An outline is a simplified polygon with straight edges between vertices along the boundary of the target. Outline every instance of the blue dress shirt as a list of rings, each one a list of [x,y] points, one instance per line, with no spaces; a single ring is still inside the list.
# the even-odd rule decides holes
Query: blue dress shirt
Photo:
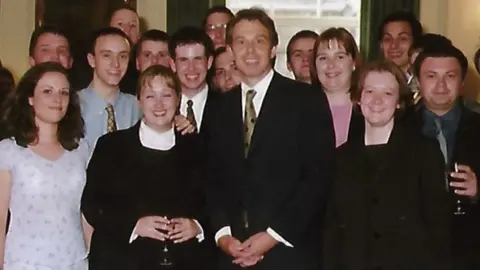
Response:
[[[93,150],[98,138],[107,133],[107,119],[108,115],[105,108],[109,104],[102,97],[96,94],[90,86],[78,92],[78,93],[82,116],[85,122],[85,136],[88,142],[89,148]],[[138,102],[135,96],[117,91],[117,92],[111,102],[114,108],[115,119],[117,126],[117,130],[127,129],[137,123],[142,116],[142,113],[138,105]]]

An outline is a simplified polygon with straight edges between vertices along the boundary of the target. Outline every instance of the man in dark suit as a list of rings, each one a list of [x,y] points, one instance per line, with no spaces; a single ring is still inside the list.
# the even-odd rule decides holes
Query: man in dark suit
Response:
[[[411,115],[407,120],[413,121],[413,126],[427,136],[437,139],[444,156],[446,167],[452,171],[456,162],[459,173],[454,173],[450,175],[456,179],[449,184],[449,189],[457,195],[452,198],[452,203],[454,207],[452,232],[454,268],[459,270],[476,269],[480,266],[478,256],[480,250],[479,233],[480,223],[478,201],[478,180],[476,175],[480,174],[480,115],[468,109],[461,100],[460,93],[468,68],[468,61],[464,54],[458,49],[451,45],[445,45],[428,48],[420,52],[414,63],[414,73],[418,79],[420,92],[422,99]],[[457,210],[458,206],[457,199],[461,199],[461,208]]]
[[[209,108],[219,94],[209,89],[207,82],[207,74],[212,65],[213,59],[213,43],[207,34],[201,29],[193,27],[183,27],[173,34],[169,42],[169,50],[171,58],[170,65],[172,69],[176,73],[182,88],[182,94],[179,111],[181,115],[185,116],[197,129],[201,134],[205,134],[206,129],[206,119],[209,118]]]
[[[326,98],[322,91],[315,91],[308,85],[286,78],[272,70],[272,59],[275,55],[279,39],[273,22],[264,11],[257,9],[246,9],[238,12],[235,18],[230,21],[227,30],[227,43],[234,56],[242,81],[241,85],[224,94],[216,104],[209,131],[211,135],[208,145],[209,151],[209,206],[216,243],[226,255],[220,259],[220,269],[237,269],[250,266],[256,269],[317,269],[318,257],[318,234],[321,230],[319,215],[323,213],[327,187],[331,177],[331,168],[334,150],[334,135],[331,115]]]

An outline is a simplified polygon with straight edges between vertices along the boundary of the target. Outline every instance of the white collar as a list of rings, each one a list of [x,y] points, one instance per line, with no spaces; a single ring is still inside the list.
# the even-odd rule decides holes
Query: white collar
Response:
[[[146,124],[142,118],[140,125],[139,132],[140,141],[143,146],[149,148],[157,150],[168,150],[175,146],[175,133],[173,127],[165,132],[160,133],[154,130]]]
[[[242,93],[246,93],[249,89],[253,89],[257,92],[256,96],[264,96],[273,78],[274,74],[274,70],[270,68],[270,71],[258,82],[253,86],[251,87],[242,81],[241,84]]]
[[[206,84],[204,88],[199,92],[197,94],[190,98],[185,95],[182,92],[182,103],[186,103],[188,100],[192,100],[195,107],[196,104],[204,104],[206,101],[208,94],[208,84]]]

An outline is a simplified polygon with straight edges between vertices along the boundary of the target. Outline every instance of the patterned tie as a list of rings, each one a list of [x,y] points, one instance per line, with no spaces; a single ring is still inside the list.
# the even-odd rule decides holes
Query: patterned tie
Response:
[[[255,124],[257,117],[253,102],[253,99],[256,94],[256,90],[251,89],[247,91],[246,96],[245,111],[244,124],[245,134],[244,136],[245,158],[248,157],[248,153],[251,142],[251,138],[254,130]]]
[[[107,133],[111,133],[112,132],[117,131],[117,127],[115,119],[114,109],[112,104],[108,104],[106,108],[105,109],[107,112]]]
[[[197,123],[196,121],[194,112],[193,107],[193,102],[192,100],[188,100],[187,103],[187,115],[186,117],[193,126],[197,129]]]

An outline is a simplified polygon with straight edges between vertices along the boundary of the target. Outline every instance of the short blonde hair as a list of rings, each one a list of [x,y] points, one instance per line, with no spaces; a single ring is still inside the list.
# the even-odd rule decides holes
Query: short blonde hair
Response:
[[[177,76],[175,74],[171,69],[162,65],[154,65],[149,67],[140,74],[137,85],[136,94],[138,99],[140,98],[142,91],[146,84],[149,84],[151,80],[155,77],[160,76],[165,79],[166,85],[174,89],[177,96],[180,96],[181,90],[181,86]]]

